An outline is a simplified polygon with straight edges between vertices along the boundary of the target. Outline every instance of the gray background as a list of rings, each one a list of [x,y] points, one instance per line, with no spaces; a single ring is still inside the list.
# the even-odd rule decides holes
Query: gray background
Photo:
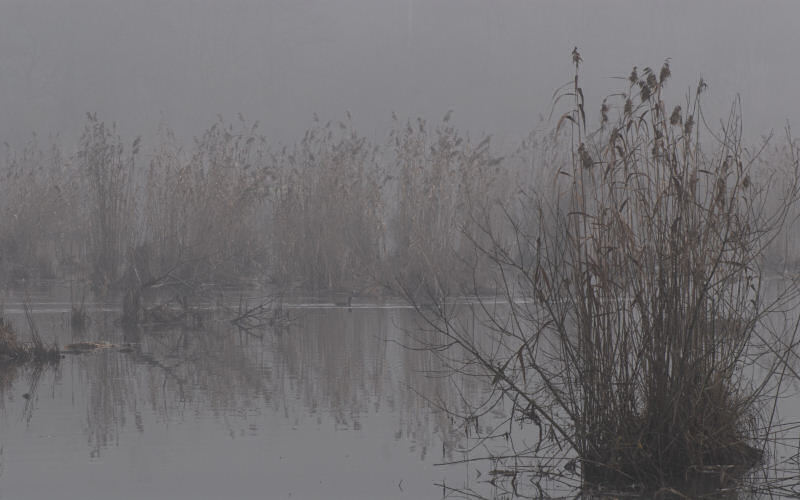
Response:
[[[45,136],[58,133],[67,144],[80,134],[86,111],[97,112],[100,119],[117,122],[123,135],[152,137],[160,124],[167,124],[184,140],[212,125],[219,113],[233,121],[239,111],[249,120],[260,120],[262,131],[275,140],[294,142],[310,125],[314,111],[324,120],[344,118],[349,109],[359,131],[382,140],[394,110],[402,119],[421,115],[437,121],[451,108],[456,125],[475,134],[486,132],[512,142],[539,124],[541,115],[548,114],[553,90],[571,77],[570,52],[576,44],[584,57],[584,85],[590,111],[599,109],[601,97],[619,86],[611,77],[627,75],[633,65],[657,67],[671,56],[674,78],[669,88],[672,99],[680,99],[701,75],[711,85],[706,104],[714,116],[723,116],[736,92],[742,95],[748,136],[756,138],[771,128],[780,129],[800,111],[794,92],[799,72],[795,51],[800,45],[797,27],[800,4],[790,1],[685,1],[381,0],[105,0],[1,0],[0,9],[0,139],[13,143],[35,132]]]

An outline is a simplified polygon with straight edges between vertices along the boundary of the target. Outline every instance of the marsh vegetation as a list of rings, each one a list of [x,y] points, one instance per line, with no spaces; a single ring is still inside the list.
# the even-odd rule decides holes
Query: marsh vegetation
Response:
[[[775,320],[797,306],[798,290],[791,278],[775,293],[765,294],[769,250],[796,214],[800,185],[797,146],[788,134],[781,156],[762,157],[768,141],[753,150],[744,145],[738,101],[717,130],[707,126],[701,104],[706,85],[702,80],[681,105],[666,106],[661,94],[672,73],[668,61],[657,70],[634,68],[620,93],[602,102],[600,127],[593,131],[588,125],[579,72],[581,57],[573,51],[574,79],[556,94],[554,107],[570,102],[556,124],[571,145],[569,161],[551,167],[543,183],[526,188],[526,196],[502,205],[504,224],[494,224],[491,212],[483,212],[465,230],[478,254],[491,263],[494,291],[486,300],[484,281],[476,280],[473,289],[479,303],[465,322],[463,309],[435,294],[417,308],[426,321],[425,334],[415,336],[419,346],[439,353],[455,373],[491,380],[494,391],[485,398],[450,410],[458,413],[469,428],[498,407],[511,407],[506,422],[476,435],[475,447],[487,449],[499,436],[509,444],[504,453],[493,451],[475,459],[493,463],[493,485],[502,483],[509,494],[538,497],[555,485],[571,485],[585,495],[620,494],[670,498],[778,492],[795,482],[796,470],[770,462],[777,440],[776,404],[786,389],[797,344],[797,324]],[[454,488],[455,493],[471,495],[474,491]]]
[[[326,294],[336,305],[352,309],[354,299],[401,295],[417,309],[422,324],[408,330],[409,338],[444,364],[457,385],[473,379],[490,387],[483,399],[470,390],[440,408],[463,428],[492,465],[492,484],[520,496],[547,496],[555,485],[591,495],[603,491],[654,496],[713,494],[736,490],[781,492],[794,484],[797,472],[769,460],[777,444],[785,444],[774,409],[793,375],[797,328],[789,312],[796,304],[793,228],[800,196],[799,150],[788,129],[785,139],[767,138],[751,147],[743,136],[739,102],[717,128],[702,114],[703,80],[678,104],[666,104],[661,94],[672,74],[668,61],[657,69],[633,69],[619,93],[603,101],[593,125],[580,81],[580,53],[573,52],[574,76],[554,97],[552,119],[513,150],[496,150],[491,137],[470,138],[452,126],[449,112],[439,123],[395,118],[393,129],[381,143],[359,136],[349,114],[342,123],[317,120],[296,145],[272,145],[253,122],[220,120],[185,146],[164,126],[155,147],[119,137],[115,127],[90,113],[74,155],[34,138],[22,149],[7,148],[0,172],[0,272],[9,287],[49,278],[78,284],[69,319],[76,336],[91,324],[84,308],[85,291],[118,301],[120,324],[132,332],[146,324],[179,329],[184,337],[201,331],[211,309],[223,312],[240,333],[269,328],[277,335],[291,322],[283,307],[282,293]],[[31,322],[33,344],[20,344],[5,322],[0,329],[8,357],[34,356],[44,348]],[[263,301],[240,298],[237,306],[209,306],[228,288],[269,290]],[[766,277],[778,270],[789,273],[778,291],[766,291]],[[504,415],[494,427],[478,425],[499,411]],[[452,488],[458,494],[479,494],[465,488]]]
[[[30,329],[30,342],[25,342],[20,339],[14,326],[4,318],[0,318],[0,370],[27,363],[40,364],[48,364],[57,363],[60,357],[60,352],[58,344],[46,345],[39,333],[29,309],[26,309],[26,315]]]

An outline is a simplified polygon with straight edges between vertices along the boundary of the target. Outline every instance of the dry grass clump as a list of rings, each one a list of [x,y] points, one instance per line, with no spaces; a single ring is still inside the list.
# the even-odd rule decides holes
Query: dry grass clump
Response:
[[[216,124],[195,141],[193,148],[184,153],[167,130],[162,135],[162,143],[150,156],[150,169],[138,169],[139,139],[127,147],[112,126],[90,114],[74,158],[65,158],[56,146],[44,150],[35,138],[21,151],[8,150],[1,174],[4,178],[0,208],[0,243],[4,251],[3,268],[9,278],[74,278],[90,280],[96,290],[127,288],[133,273],[145,284],[150,276],[160,276],[168,270],[179,280],[229,282],[266,274],[268,215],[266,201],[271,182],[271,162],[263,137],[256,134],[257,126]]]
[[[187,153],[181,152],[169,130],[162,134],[162,141],[151,162],[144,190],[145,207],[142,218],[142,238],[130,261],[137,269],[143,282],[148,282],[147,276],[160,276],[170,269],[173,276],[189,282],[235,282],[245,277],[265,274],[267,255],[268,208],[266,202],[273,177],[271,160],[264,137],[258,134],[258,124],[248,125],[241,117],[238,128],[220,121],[195,140],[194,147]]]
[[[108,127],[91,114],[74,158],[65,158],[56,144],[44,149],[35,136],[22,150],[16,151],[9,149],[1,171],[4,178],[0,208],[0,242],[4,250],[4,270],[11,280],[90,276],[97,287],[107,287],[118,277],[123,265],[126,248],[133,239],[132,229],[135,213],[133,195],[132,170],[138,145],[136,141],[131,152],[125,154],[122,142],[112,127]]]
[[[122,139],[117,135],[114,126],[108,126],[94,115],[88,113],[88,122],[85,127],[76,160],[85,199],[82,207],[88,230],[86,246],[86,257],[89,263],[90,278],[98,286],[107,287],[115,284],[123,272],[127,251],[136,241],[135,225],[136,213],[135,184],[136,180],[135,161],[139,151],[139,138],[134,141],[129,151],[124,147]]]
[[[761,420],[757,402],[780,391],[779,366],[786,352],[756,380],[752,367],[757,357],[794,343],[786,338],[772,345],[768,337],[786,333],[765,331],[767,316],[798,297],[794,285],[766,298],[762,268],[764,251],[782,229],[800,198],[799,163],[755,171],[756,154],[743,146],[738,101],[720,131],[700,130],[705,122],[700,102],[706,87],[703,81],[681,107],[667,107],[660,94],[671,74],[668,62],[659,70],[633,71],[626,89],[617,95],[620,100],[616,122],[610,119],[613,103],[603,102],[601,128],[589,134],[578,70],[581,59],[574,51],[575,77],[555,101],[571,100],[573,106],[557,120],[556,130],[571,141],[571,160],[564,166],[552,165],[551,181],[523,201],[521,210],[506,209],[513,238],[486,224],[475,226],[483,240],[475,238],[477,249],[494,262],[498,297],[507,307],[483,301],[472,322],[462,322],[445,301],[424,312],[448,348],[459,346],[470,361],[453,363],[460,373],[489,375],[495,391],[465,416],[471,422],[502,401],[510,401],[513,409],[509,420],[538,427],[539,443],[528,440],[507,459],[499,460],[514,478],[523,471],[568,482],[571,473],[585,490],[634,490],[647,495],[671,491],[690,496],[736,485],[765,455],[770,424]],[[479,336],[472,328],[480,318],[486,331]]]
[[[284,150],[275,156],[278,178],[272,206],[273,222],[271,235],[272,275],[278,283],[299,285],[311,290],[351,290],[367,286],[375,279],[380,263],[385,255],[384,186],[386,177],[375,147],[344,123],[324,125],[317,123],[293,150]]]
[[[248,125],[241,116],[238,128],[220,121],[194,141],[194,148],[184,153],[177,144],[171,131],[162,129],[161,142],[153,155],[141,188],[142,205],[136,233],[140,236],[127,252],[125,272],[118,284],[124,293],[122,322],[126,324],[151,323],[163,324],[188,321],[195,325],[199,319],[184,301],[172,301],[150,304],[145,300],[148,290],[168,286],[184,294],[203,285],[223,285],[247,283],[264,278],[267,272],[268,246],[267,234],[269,218],[267,202],[273,175],[265,138],[257,134],[258,124]]]
[[[5,318],[0,317],[0,360],[7,363],[23,363],[27,362],[40,363],[54,363],[60,361],[60,351],[57,344],[51,346],[45,345],[34,326],[32,326],[31,335],[32,339],[31,342],[22,342],[18,340],[17,334],[12,325]],[[31,322],[30,315],[26,307],[26,314]]]
[[[536,291],[559,294],[566,302],[553,307],[574,318],[575,337],[560,327],[566,389],[581,396],[567,405],[576,423],[576,445],[584,467],[585,482],[618,486],[630,481],[652,486],[670,486],[686,478],[689,469],[732,464],[746,470],[760,459],[760,450],[749,446],[756,436],[751,435],[752,401],[740,378],[745,353],[765,306],[760,295],[760,258],[764,245],[786,217],[785,207],[772,215],[759,212],[765,188],[754,183],[741,139],[739,110],[735,107],[720,134],[711,157],[702,152],[699,130],[691,125],[703,118],[699,102],[703,84],[686,104],[685,120],[677,106],[668,115],[660,93],[670,73],[667,62],[658,75],[648,67],[639,78],[632,78],[618,122],[597,135],[593,146],[584,134],[583,99],[576,79],[571,93],[576,108],[563,117],[572,121],[575,162],[566,175],[561,236],[546,235],[564,255],[563,271],[542,266],[541,271],[564,284],[551,285],[532,279]],[[783,202],[791,206],[798,197],[796,176]]]
[[[4,356],[10,359],[15,359],[19,357],[18,353],[24,352],[22,345],[18,340],[16,333],[10,323],[3,319],[0,322],[0,347],[1,345],[0,351]]]
[[[401,125],[398,121],[390,136],[389,146],[394,164],[390,170],[395,177],[390,224],[390,265],[396,279],[404,288],[440,294],[456,294],[473,281],[474,263],[462,253],[471,245],[463,229],[492,201],[502,198],[507,193],[512,176],[500,158],[493,157],[491,151],[491,138],[487,136],[476,144],[459,134],[449,122],[450,112],[439,125],[430,129],[423,119]]]
[[[62,278],[87,280],[96,291],[143,289],[157,285],[213,283],[226,284],[270,280],[281,285],[351,293],[399,281],[404,285],[453,291],[473,278],[471,266],[454,254],[465,247],[464,227],[489,200],[507,198],[515,185],[514,176],[527,169],[524,160],[512,167],[492,155],[488,136],[476,144],[461,135],[449,124],[449,117],[432,129],[419,119],[414,125],[397,122],[386,144],[378,145],[357,134],[350,123],[317,123],[294,148],[271,149],[255,124],[217,122],[185,149],[168,129],[162,128],[159,143],[147,156],[150,165],[142,169],[139,139],[127,145],[114,128],[90,113],[75,155],[66,158],[56,146],[45,150],[35,139],[18,153],[8,148],[0,200],[0,246],[3,250],[3,269],[9,278]]]
[[[0,194],[0,247],[3,259],[0,269],[7,281],[16,282],[27,279],[52,278],[58,272],[70,267],[72,263],[71,255],[82,239],[76,235],[80,226],[75,213],[73,199],[74,188],[69,169],[57,147],[43,148],[38,138],[34,136],[21,150],[12,150],[7,144],[5,160],[0,168]]]

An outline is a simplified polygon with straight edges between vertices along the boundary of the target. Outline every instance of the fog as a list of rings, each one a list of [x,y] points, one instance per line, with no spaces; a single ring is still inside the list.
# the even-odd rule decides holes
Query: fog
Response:
[[[800,9],[795,2],[689,1],[636,2],[348,0],[326,1],[228,1],[188,0],[127,2],[95,0],[4,0],[0,5],[0,138],[12,144],[32,134],[59,135],[70,145],[80,133],[86,112],[96,112],[101,120],[117,122],[123,135],[153,136],[159,124],[167,124],[183,139],[199,133],[216,120],[217,113],[231,120],[239,113],[262,124],[261,130],[273,141],[295,142],[309,126],[314,112],[323,120],[342,119],[349,110],[359,131],[381,140],[394,110],[401,118],[421,116],[438,119],[452,108],[456,125],[465,131],[490,133],[503,142],[526,134],[549,112],[553,90],[571,78],[570,52],[577,44],[584,58],[583,79],[589,111],[595,111],[606,93],[619,88],[612,78],[627,75],[633,65],[656,67],[671,57],[675,77],[667,90],[678,98],[702,76],[711,86],[705,105],[722,114],[735,94],[741,94],[747,133],[756,137],[797,117],[800,106],[791,94],[800,71],[792,61],[800,36],[795,28]]]
[[[0,497],[121,498],[438,498],[589,497],[594,491],[694,497],[722,491],[794,499],[800,490],[797,346],[800,304],[800,142],[781,130],[800,116],[800,106],[791,94],[800,76],[792,50],[800,45],[797,2],[694,1],[376,0],[0,0],[0,185]]]

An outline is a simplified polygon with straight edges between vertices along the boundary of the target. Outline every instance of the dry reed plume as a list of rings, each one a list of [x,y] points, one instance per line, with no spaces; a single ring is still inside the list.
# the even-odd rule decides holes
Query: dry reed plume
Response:
[[[619,108],[604,100],[599,130],[587,132],[585,103],[579,75],[581,57],[573,51],[574,77],[555,97],[554,108],[569,100],[571,107],[556,121],[556,132],[569,141],[570,158],[564,165],[550,164],[550,182],[535,187],[517,203],[504,203],[510,235],[481,219],[471,227],[474,247],[494,263],[496,299],[482,301],[467,323],[462,312],[445,300],[420,309],[433,336],[419,339],[444,357],[457,373],[490,379],[493,389],[486,400],[469,403],[465,416],[468,427],[504,401],[512,406],[505,437],[515,444],[508,456],[492,458],[500,477],[512,478],[508,488],[517,494],[521,475],[528,474],[536,484],[573,484],[589,495],[604,489],[648,495],[701,495],[736,487],[771,449],[771,421],[760,412],[762,401],[774,401],[781,390],[786,356],[795,345],[795,330],[771,332],[768,319],[797,299],[797,288],[791,283],[774,297],[765,294],[764,254],[797,206],[800,184],[796,147],[790,140],[791,164],[769,168],[756,162],[762,147],[751,153],[743,144],[738,101],[720,131],[707,130],[700,102],[706,85],[703,81],[681,107],[667,107],[660,95],[671,74],[668,61],[658,70],[633,71],[626,89],[618,94]],[[515,441],[511,423],[516,421],[535,430]],[[757,375],[753,364],[767,354],[775,361]],[[608,116],[618,109],[615,122]]]

